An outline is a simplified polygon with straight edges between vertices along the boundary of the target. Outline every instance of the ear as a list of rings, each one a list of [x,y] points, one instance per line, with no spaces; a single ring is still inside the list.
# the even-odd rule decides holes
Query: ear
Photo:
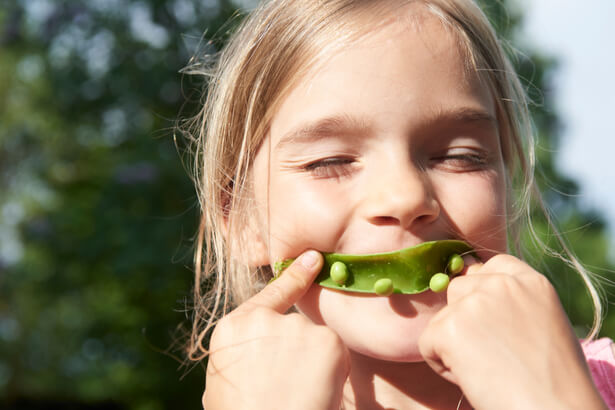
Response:
[[[253,209],[246,210],[250,215],[239,215],[231,210],[230,202],[230,198],[225,198],[222,202],[223,206],[223,210],[222,225],[225,238],[230,250],[231,257],[243,264],[253,267],[258,267],[270,264],[267,242],[264,236],[264,230],[259,228],[257,211]]]
[[[266,238],[262,237],[264,233],[259,229],[255,221],[249,221],[238,234],[239,242],[236,247],[232,246],[238,251],[236,255],[232,255],[242,262],[253,268],[270,264],[270,260]]]
[[[231,257],[241,263],[255,268],[260,266],[269,265],[270,261],[267,244],[259,229],[251,222],[246,223],[241,226],[235,223],[239,221],[230,221],[225,217],[225,236],[230,249]]]

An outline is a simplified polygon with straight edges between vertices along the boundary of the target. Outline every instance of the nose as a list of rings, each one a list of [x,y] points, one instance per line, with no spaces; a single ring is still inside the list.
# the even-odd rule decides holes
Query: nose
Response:
[[[381,170],[372,174],[375,176],[369,181],[366,191],[364,206],[364,216],[371,223],[377,225],[398,225],[405,229],[413,229],[430,223],[436,220],[440,214],[440,205],[435,196],[432,184],[427,174],[422,170],[412,164],[401,164],[396,161],[380,165]]]

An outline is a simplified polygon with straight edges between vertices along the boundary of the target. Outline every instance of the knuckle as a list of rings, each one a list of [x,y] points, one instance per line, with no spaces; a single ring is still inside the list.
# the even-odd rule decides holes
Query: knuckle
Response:
[[[463,277],[454,278],[450,283],[447,289],[447,298],[452,301],[457,300],[464,294],[464,290],[466,287],[467,278],[462,276]]]
[[[511,297],[515,298],[524,294],[525,288],[521,279],[517,276],[505,274],[499,274],[486,281],[482,294],[483,298],[491,298],[497,303],[505,298]]]
[[[439,314],[431,320],[428,325],[423,331],[420,335],[418,339],[418,346],[419,350],[423,355],[438,339],[437,334],[441,324],[444,318],[441,314]]]
[[[303,315],[299,313],[295,312],[291,312],[284,315],[284,316],[288,322],[289,321],[303,325],[307,323],[310,323],[308,319]]]
[[[542,288],[548,289],[552,289],[553,287],[551,283],[546,276],[537,273],[532,275],[531,275],[536,286],[540,286]]]
[[[253,310],[247,315],[246,320],[253,324],[257,324],[259,327],[263,323],[265,323],[271,320],[272,312],[268,307],[260,306],[255,306]]]
[[[215,327],[212,333],[210,341],[210,350],[216,350],[219,346],[224,344],[224,341],[232,338],[234,332],[230,317],[225,317],[218,322]]]
[[[512,291],[519,287],[519,279],[516,277],[508,275],[498,275],[496,280],[491,281],[495,287],[496,286],[501,287],[509,291]]]
[[[300,334],[304,333],[307,326],[309,326],[308,320],[300,314],[292,312],[281,316],[282,324],[281,324],[288,333]]]
[[[420,351],[426,351],[436,346],[439,346],[444,340],[448,340],[448,334],[454,334],[458,331],[454,327],[456,324],[458,319],[455,318],[459,316],[458,306],[454,310],[450,309],[442,310],[432,319],[419,338],[418,342]]]
[[[429,332],[424,332],[424,333],[419,340],[419,349],[423,348],[423,349],[427,350],[435,348],[440,351],[446,343],[447,340],[455,340],[459,336],[460,328],[460,324],[463,320],[463,316],[460,311],[456,311],[455,314],[443,317],[429,329]]]
[[[266,307],[261,305],[255,305],[250,313],[250,315],[256,317],[256,318],[260,318],[264,317],[268,315],[270,311],[271,310]]]
[[[327,351],[343,351],[344,344],[340,336],[335,332],[329,328],[325,326],[317,326],[319,342]]]
[[[557,293],[553,285],[546,276],[538,273],[530,275],[528,280],[531,287],[538,292],[545,296],[553,297],[557,297]]]
[[[509,254],[498,254],[489,259],[484,266],[488,266],[491,268],[496,268],[496,270],[508,269],[521,263],[523,263],[521,260]]]
[[[478,290],[472,294],[467,297],[463,298],[460,302],[460,306],[459,311],[467,313],[470,317],[474,317],[485,309],[488,303],[489,298],[494,294],[488,290],[484,291]],[[458,322],[459,321],[454,320],[450,320],[446,322],[450,328],[448,330],[454,330]]]
[[[246,308],[239,311],[235,311],[223,317],[217,322],[212,336],[212,340],[216,337],[221,339],[233,335],[237,329],[245,328],[246,323],[262,323],[270,319],[271,313],[269,308],[249,302],[245,302],[244,307]]]
[[[458,336],[459,332],[459,321],[453,320],[444,320],[441,325],[444,333],[444,334],[453,340]]]
[[[426,351],[427,351],[431,341],[431,334],[433,330],[433,326],[431,327],[427,327],[420,335],[418,339],[418,344],[419,352],[424,356]]]
[[[305,276],[305,272],[299,267],[292,265],[285,274],[288,276],[288,279],[293,281],[298,287],[303,288],[308,286],[308,280]]]
[[[285,293],[286,293],[284,289],[280,284],[280,283],[276,281],[270,284],[267,289],[267,297],[270,301],[276,305],[282,303],[286,300]]]

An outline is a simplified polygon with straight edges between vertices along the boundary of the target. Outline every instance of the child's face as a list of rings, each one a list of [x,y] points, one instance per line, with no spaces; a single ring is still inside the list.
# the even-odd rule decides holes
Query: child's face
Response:
[[[473,244],[482,260],[506,249],[506,212],[505,172],[492,96],[476,75],[464,72],[465,63],[451,34],[446,32],[437,18],[426,18],[417,29],[401,19],[369,34],[332,57],[298,84],[283,102],[271,124],[270,132],[256,156],[253,171],[257,216],[267,254],[262,257],[272,264],[278,260],[296,256],[308,248],[329,252],[361,254],[392,251],[427,241],[459,237]],[[332,291],[314,285],[297,306],[316,323],[325,323],[336,331],[350,348],[374,357],[398,361],[420,360],[416,343],[423,327],[446,302],[446,295],[427,292],[418,295],[368,296]]]

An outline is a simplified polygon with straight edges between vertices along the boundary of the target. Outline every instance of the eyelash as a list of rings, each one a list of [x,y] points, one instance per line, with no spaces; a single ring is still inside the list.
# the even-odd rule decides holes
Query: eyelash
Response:
[[[444,170],[468,172],[480,170],[484,169],[488,163],[488,158],[486,154],[482,153],[473,152],[471,153],[445,155],[431,158],[430,162],[434,168],[444,167]],[[318,178],[342,178],[350,175],[352,171],[351,165],[356,161],[352,158],[346,157],[332,157],[315,161],[303,166],[303,169]]]
[[[351,171],[350,166],[355,162],[354,159],[346,157],[333,157],[319,160],[308,164],[303,167],[305,171],[309,172],[317,178],[341,178],[350,175]]]
[[[473,152],[471,153],[446,155],[432,158],[431,161],[435,167],[443,166],[447,169],[463,171],[472,171],[484,169],[488,163],[488,158],[486,154]]]

